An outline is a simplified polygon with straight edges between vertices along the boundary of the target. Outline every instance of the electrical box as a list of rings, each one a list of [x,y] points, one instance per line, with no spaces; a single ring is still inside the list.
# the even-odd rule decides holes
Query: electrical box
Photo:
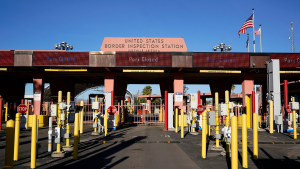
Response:
[[[66,102],[60,102],[59,105],[59,109],[61,110],[65,110],[67,107]]]
[[[289,102],[289,107],[293,110],[299,110],[299,102]]]
[[[234,103],[233,102],[229,102],[229,109],[233,109],[234,107]]]
[[[219,112],[221,116],[227,116],[227,104],[222,103],[220,104],[219,105]]]
[[[99,102],[92,102],[92,109],[94,110],[98,110],[99,108]]]
[[[293,113],[288,113],[288,119],[289,121],[293,121]],[[296,116],[296,121],[298,118],[298,114],[296,113],[295,112]]]
[[[275,118],[275,124],[280,125],[278,124],[282,125],[282,115],[276,115]]]
[[[191,124],[191,121],[190,116],[187,115],[186,118],[186,122],[187,124]]]
[[[51,116],[55,116],[56,118],[57,114],[57,104],[51,104],[50,110],[51,114]]]
[[[209,111],[208,115],[209,113],[209,116],[208,125],[212,126],[216,126],[216,112],[214,111]]]
[[[62,121],[66,120],[65,117],[65,113],[61,113],[61,116],[60,120]]]
[[[70,103],[69,112],[74,112],[75,110],[75,101],[70,101],[69,105]]]

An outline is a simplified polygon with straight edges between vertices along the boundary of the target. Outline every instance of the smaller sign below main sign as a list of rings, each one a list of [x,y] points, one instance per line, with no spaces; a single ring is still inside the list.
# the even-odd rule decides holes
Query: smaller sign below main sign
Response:
[[[175,102],[182,102],[183,100],[183,93],[179,92],[176,92],[175,95]]]

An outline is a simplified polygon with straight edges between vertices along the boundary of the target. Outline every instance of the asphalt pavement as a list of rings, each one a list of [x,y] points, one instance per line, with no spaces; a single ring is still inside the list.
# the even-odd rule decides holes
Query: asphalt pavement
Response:
[[[201,130],[198,135],[192,135],[185,130],[185,139],[180,138],[180,134],[173,131],[164,131],[164,126],[137,126],[129,123],[124,125],[116,131],[110,131],[106,137],[102,134],[98,136],[91,136],[92,124],[84,125],[84,133],[80,135],[80,139],[78,159],[73,161],[72,152],[68,152],[64,158],[54,158],[47,152],[48,140],[48,128],[39,128],[39,142],[41,145],[36,163],[36,168],[69,168],[73,169],[82,168],[123,168],[150,168],[172,168],[177,169],[187,168],[216,169],[231,168],[231,159],[229,154],[222,156],[220,152],[210,150],[215,143],[214,137],[210,137],[207,148],[207,159],[201,159]],[[253,132],[248,129],[248,154],[249,168],[253,169],[258,168],[287,168],[291,169],[300,167],[300,139],[294,140],[291,135],[278,133],[270,134],[266,131],[260,131],[258,135],[258,160],[252,160],[252,153],[253,149],[252,138]],[[20,138],[19,160],[14,162],[14,168],[30,168],[30,156],[31,130],[21,131]],[[4,168],[5,150],[5,124],[2,124],[3,128],[0,132],[0,167]],[[240,143],[239,145],[239,166],[241,169],[242,156],[242,148]],[[238,135],[239,142],[241,141],[241,130],[239,130]],[[73,144],[73,138],[71,138],[71,144]],[[73,131],[73,125],[70,130]],[[212,129],[212,136],[214,132]]]

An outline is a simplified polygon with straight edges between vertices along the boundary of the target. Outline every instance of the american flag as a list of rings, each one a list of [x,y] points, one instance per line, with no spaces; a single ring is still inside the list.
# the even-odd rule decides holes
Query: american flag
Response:
[[[246,29],[249,28],[253,28],[254,24],[253,26],[253,13],[245,22],[240,29],[238,33],[239,36],[239,38],[241,33],[244,34],[246,33]]]
[[[259,29],[255,31],[255,35],[260,35],[261,33],[261,28],[259,28]]]

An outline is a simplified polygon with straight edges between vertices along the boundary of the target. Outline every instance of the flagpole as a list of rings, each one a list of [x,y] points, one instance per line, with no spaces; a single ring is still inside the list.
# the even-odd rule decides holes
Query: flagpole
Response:
[[[261,33],[261,24],[259,25],[260,27],[260,51],[262,54],[262,48],[261,35],[262,31]]]
[[[255,35],[254,30],[255,32],[254,23],[254,8],[252,9],[253,11],[253,50],[255,54]]]
[[[248,54],[249,52],[249,33],[247,34],[248,38],[247,36],[248,40],[248,46],[247,44],[248,48]]]

